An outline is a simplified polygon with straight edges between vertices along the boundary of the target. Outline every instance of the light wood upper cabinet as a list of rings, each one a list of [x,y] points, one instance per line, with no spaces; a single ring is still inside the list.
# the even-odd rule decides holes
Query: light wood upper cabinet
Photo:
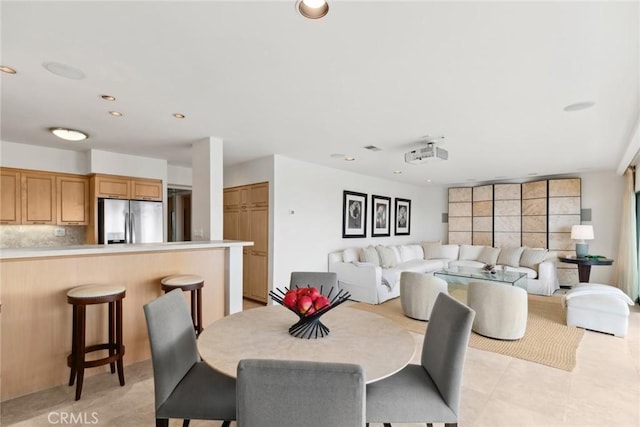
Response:
[[[268,206],[269,194],[268,183],[261,183],[259,184],[255,184],[250,186],[249,199],[249,204],[256,206]]]
[[[26,171],[21,173],[22,199],[21,213],[22,219],[22,224],[56,224],[56,190],[55,175],[50,173],[30,172]]]
[[[162,180],[135,179],[131,181],[131,199],[142,200],[162,201],[163,197]]]
[[[130,180],[125,177],[95,175],[94,178],[95,192],[95,196],[99,198],[105,198],[128,199],[130,198]]]
[[[0,203],[0,224],[21,224],[21,191],[20,172],[15,170],[3,169],[0,172],[0,194],[1,198]]]
[[[89,222],[89,179],[85,177],[57,176],[56,179],[57,201],[57,223],[60,225],[87,225]]]

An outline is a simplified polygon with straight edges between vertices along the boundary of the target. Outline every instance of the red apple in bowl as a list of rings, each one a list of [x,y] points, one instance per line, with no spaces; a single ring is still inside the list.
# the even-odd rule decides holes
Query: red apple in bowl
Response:
[[[298,311],[298,312],[302,314],[306,314],[309,309],[309,308],[313,306],[313,302],[309,296],[307,295],[303,295],[298,297],[297,305]]]
[[[319,295],[314,302],[314,306],[315,310],[319,310],[331,304],[327,297],[323,295]]]
[[[294,309],[296,308],[297,302],[297,295],[296,291],[289,290],[285,295],[283,299],[284,304],[289,308]]]
[[[311,297],[312,301],[314,301],[321,295],[319,291],[316,287],[310,287],[308,293],[309,291],[309,296]]]

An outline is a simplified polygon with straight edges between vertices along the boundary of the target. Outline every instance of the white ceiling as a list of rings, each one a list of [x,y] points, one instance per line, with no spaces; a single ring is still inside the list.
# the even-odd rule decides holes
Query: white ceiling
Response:
[[[191,162],[190,143],[211,136],[224,140],[224,165],[276,154],[364,174],[419,184],[448,184],[600,170],[616,170],[640,116],[639,1],[500,2],[332,1],[329,15],[315,22],[296,14],[295,1],[69,2],[1,1],[1,63],[16,68],[18,75],[2,74],[2,141],[84,150],[91,148],[166,159],[170,164],[188,166]],[[419,140],[426,135],[445,135],[449,161],[414,165],[404,164],[403,153],[420,146]],[[92,136],[85,143],[63,143],[45,130],[54,125],[87,131]],[[43,62],[56,61],[84,71],[84,80],[64,79],[42,68]],[[562,111],[570,103],[595,101],[593,108],[574,112]],[[356,157],[352,163],[330,156],[337,153]],[[110,103],[99,99],[100,94],[113,94],[118,100]],[[108,115],[109,109],[123,112],[121,119]],[[375,145],[383,151],[367,152],[365,145]],[[187,119],[174,119],[172,113],[185,113]]]

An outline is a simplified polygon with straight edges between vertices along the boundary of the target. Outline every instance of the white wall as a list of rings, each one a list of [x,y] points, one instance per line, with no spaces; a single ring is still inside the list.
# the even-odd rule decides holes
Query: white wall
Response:
[[[0,141],[0,166],[62,173],[79,174],[84,175],[89,173],[88,158],[88,152],[51,148],[10,142],[4,141]]]
[[[167,178],[167,161],[162,159],[158,159],[135,156],[93,149],[89,151],[89,172],[93,173],[119,175],[132,177],[162,179],[166,184]]]
[[[192,169],[189,167],[184,167],[171,165],[167,165],[167,183],[169,187],[176,188],[191,188],[192,184]]]

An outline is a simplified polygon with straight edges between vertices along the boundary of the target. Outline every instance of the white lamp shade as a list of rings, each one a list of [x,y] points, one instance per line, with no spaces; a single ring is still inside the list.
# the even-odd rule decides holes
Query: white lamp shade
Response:
[[[573,225],[571,229],[571,239],[576,240],[590,240],[594,239],[594,234],[592,225]]]

